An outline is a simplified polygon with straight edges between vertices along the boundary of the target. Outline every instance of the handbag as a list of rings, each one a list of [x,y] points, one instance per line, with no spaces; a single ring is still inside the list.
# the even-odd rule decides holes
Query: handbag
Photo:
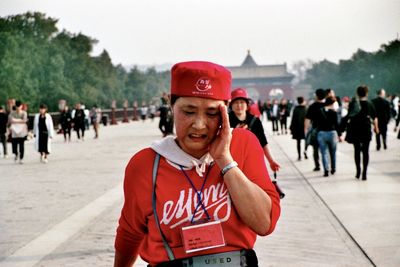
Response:
[[[318,136],[318,129],[316,128],[311,127],[308,131],[306,135],[306,144],[309,145],[313,146],[318,145],[317,134]]]

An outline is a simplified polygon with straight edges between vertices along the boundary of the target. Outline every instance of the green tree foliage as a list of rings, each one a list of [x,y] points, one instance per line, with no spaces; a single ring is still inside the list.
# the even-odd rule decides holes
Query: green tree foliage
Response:
[[[44,13],[28,13],[0,18],[0,103],[5,103],[7,99],[12,98],[19,99],[28,104],[31,112],[35,112],[40,103],[46,103],[51,111],[56,111],[59,99],[64,99],[72,106],[79,101],[89,106],[96,104],[109,109],[112,100],[117,100],[119,107],[126,98],[131,104],[134,100],[147,102],[158,96],[169,88],[169,72],[157,73],[153,68],[144,73],[135,68],[128,71],[120,65],[114,67],[110,56],[105,49],[99,56],[91,56],[93,48],[97,41],[81,33],[73,34],[66,31],[59,31],[56,25],[57,19],[46,17]]]
[[[352,57],[348,60],[342,60],[337,64],[325,60],[314,64],[307,72],[305,82],[309,84],[314,88],[333,88],[339,96],[351,96],[355,94],[355,88],[361,84],[368,85],[372,92],[384,87],[389,94],[400,94],[400,40],[395,39],[387,44],[383,44],[379,50],[375,52],[367,52],[360,49],[354,53]]]

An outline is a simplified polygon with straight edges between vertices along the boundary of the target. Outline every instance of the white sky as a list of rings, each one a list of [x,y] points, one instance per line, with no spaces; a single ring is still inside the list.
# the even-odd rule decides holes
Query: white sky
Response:
[[[359,48],[368,51],[377,51],[380,45],[396,38],[400,31],[400,0],[211,0],[24,0],[0,0],[0,16],[20,14],[29,11],[40,11],[51,17],[59,19],[58,26],[59,30],[65,29],[73,33],[82,33],[98,40],[94,53],[98,55],[104,48],[108,51],[114,64],[132,65],[172,63],[189,60],[206,60],[229,66],[241,65],[249,48],[253,57],[258,64],[280,64],[286,62],[290,65],[294,61],[308,59],[316,61],[326,59],[336,62],[340,59],[347,59]]]

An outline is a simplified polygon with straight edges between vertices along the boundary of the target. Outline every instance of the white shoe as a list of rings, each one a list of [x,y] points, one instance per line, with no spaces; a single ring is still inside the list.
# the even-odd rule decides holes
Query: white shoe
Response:
[[[43,162],[44,160],[44,156],[42,154],[40,157],[40,162]]]
[[[20,162],[18,163],[22,165],[23,164],[23,160],[21,158],[19,161]]]
[[[44,158],[43,161],[46,165],[48,163],[48,159],[46,158]]]

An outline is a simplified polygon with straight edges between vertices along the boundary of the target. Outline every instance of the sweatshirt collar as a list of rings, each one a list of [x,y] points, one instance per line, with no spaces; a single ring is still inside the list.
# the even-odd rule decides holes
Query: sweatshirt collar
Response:
[[[208,152],[199,159],[198,159],[188,154],[179,147],[176,142],[174,137],[168,136],[164,138],[153,142],[150,147],[156,152],[165,158],[169,164],[178,169],[180,169],[181,165],[184,169],[189,170],[195,167],[197,174],[201,177],[203,177],[206,169],[206,166],[212,164],[213,159]]]

